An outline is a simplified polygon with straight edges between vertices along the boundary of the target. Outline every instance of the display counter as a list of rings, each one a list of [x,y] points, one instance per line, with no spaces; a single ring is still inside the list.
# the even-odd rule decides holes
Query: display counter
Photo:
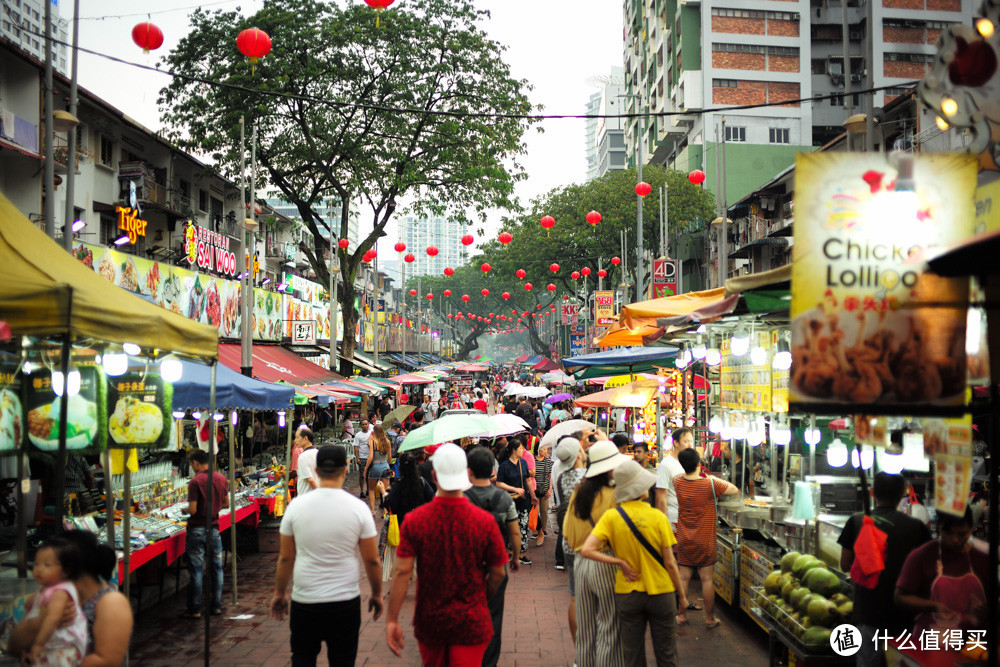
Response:
[[[716,594],[728,604],[732,605],[738,600],[739,542],[741,531],[736,531],[724,526],[719,526],[717,536],[717,560],[713,573],[713,583]]]

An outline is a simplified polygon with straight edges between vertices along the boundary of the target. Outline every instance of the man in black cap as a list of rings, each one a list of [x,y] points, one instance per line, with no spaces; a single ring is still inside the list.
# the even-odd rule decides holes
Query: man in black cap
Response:
[[[348,465],[346,450],[341,445],[327,445],[317,451],[315,473],[319,480],[319,488],[295,498],[287,507],[279,529],[281,537],[274,594],[270,605],[272,616],[281,621],[290,609],[292,664],[315,664],[323,640],[327,643],[328,654],[340,656],[344,664],[353,664],[356,657],[361,619],[360,568],[357,555],[359,551],[371,589],[368,607],[376,621],[382,614],[381,565],[377,547],[377,532],[369,506],[343,489]],[[288,589],[289,582],[293,582],[290,597]]]

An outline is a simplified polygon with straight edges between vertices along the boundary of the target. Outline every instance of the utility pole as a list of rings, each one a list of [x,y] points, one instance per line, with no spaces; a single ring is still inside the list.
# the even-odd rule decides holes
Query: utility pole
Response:
[[[422,308],[423,304],[419,300],[422,294],[422,273],[418,277],[417,295],[418,317],[418,324],[416,332],[416,345],[417,361],[416,366],[419,366],[422,360],[421,355],[423,348],[422,327],[423,329],[423,312]]]
[[[72,228],[75,221],[74,190],[77,156],[76,150],[77,138],[77,125],[74,121],[68,133],[67,152],[66,205],[66,211],[64,219],[64,247],[68,252],[72,252],[74,232]],[[71,78],[70,93],[70,114],[76,119],[78,104],[78,87],[77,83],[78,63],[78,52],[79,0],[74,0],[74,10],[72,44]]]
[[[379,316],[380,312],[379,307],[379,290],[378,267],[378,261],[377,254],[372,265],[373,269],[373,285],[374,289],[373,310],[373,360],[376,367],[378,366],[379,358]]]
[[[335,242],[333,207],[333,199],[329,201],[330,213],[330,233],[329,237],[331,258],[330,265],[330,287],[329,292],[330,296],[329,313],[330,324],[329,359],[329,371],[336,371],[337,367],[336,361],[337,357],[337,325],[336,321],[337,315],[337,274],[339,270],[337,263],[339,259],[338,252],[338,246]],[[345,202],[341,202],[342,210]]]
[[[876,94],[874,90],[876,84],[875,75],[875,61],[874,48],[875,32],[873,28],[874,22],[874,11],[873,2],[869,1],[866,5],[866,69],[868,75],[866,79],[867,87],[871,91],[868,95],[868,100],[865,117],[865,151],[874,151],[875,144],[874,135],[874,120],[875,98]]]
[[[725,153],[726,139],[725,135],[726,123],[725,116],[721,116],[721,148],[720,153],[721,165],[719,181],[720,185],[721,216],[720,229],[719,270],[719,287],[724,287],[728,274],[728,234],[726,192],[726,166]]]
[[[247,255],[246,280],[246,288],[244,292],[244,324],[241,328],[241,372],[248,377],[252,377],[252,370],[253,306],[254,301],[253,296],[256,247],[256,214],[255,207],[256,185],[256,150],[257,128],[256,121],[254,121],[251,145],[251,182],[249,208],[245,222],[245,226],[249,234],[249,249]],[[243,118],[241,114],[241,166],[244,152],[243,139]],[[241,205],[246,205],[241,198]]]
[[[54,147],[53,88],[53,64],[51,1],[45,0],[44,4],[45,38],[44,89],[44,144],[45,152],[44,175],[44,205],[43,210],[46,232],[49,237],[54,239],[56,234],[55,223]]]
[[[636,302],[643,301],[645,297],[644,293],[643,258],[644,249],[643,240],[643,197],[637,194],[637,223],[636,276]],[[643,181],[642,169],[643,165],[643,145],[645,141],[646,119],[642,106],[644,98],[639,94],[640,115],[637,124],[638,133],[637,138],[637,184]]]

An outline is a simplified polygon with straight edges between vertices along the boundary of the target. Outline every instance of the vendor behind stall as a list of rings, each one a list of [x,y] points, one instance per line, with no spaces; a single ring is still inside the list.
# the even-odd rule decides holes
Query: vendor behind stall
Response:
[[[964,630],[985,629],[987,621],[986,578],[990,575],[987,555],[970,547],[973,522],[971,509],[967,507],[964,515],[958,516],[943,512],[938,513],[939,538],[916,549],[907,557],[896,585],[895,600],[897,604],[917,614],[913,635],[916,640],[926,630],[960,629]]]
[[[872,588],[856,583],[854,587],[854,601],[852,621],[863,633],[862,649],[857,654],[857,665],[878,665],[882,662],[874,640],[876,630],[888,631],[895,637],[913,626],[913,615],[895,604],[893,598],[897,580],[906,558],[913,550],[931,540],[929,529],[920,521],[900,512],[896,508],[906,492],[906,482],[901,476],[880,472],[874,478],[872,489],[876,505],[872,512],[875,527],[887,534],[886,551],[884,558],[885,568],[879,575],[876,585]],[[856,513],[849,518],[838,540],[842,548],[840,562],[841,571],[850,573],[855,560],[855,546],[865,513]]]

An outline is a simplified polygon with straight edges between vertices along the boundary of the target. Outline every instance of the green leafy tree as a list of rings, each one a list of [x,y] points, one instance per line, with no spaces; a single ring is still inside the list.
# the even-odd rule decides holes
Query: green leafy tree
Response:
[[[300,246],[321,284],[330,284],[326,255],[333,239],[347,237],[349,201],[362,201],[373,230],[354,247],[335,250],[343,282],[338,296],[344,319],[344,357],[352,357],[358,320],[355,283],[363,254],[377,243],[403,196],[411,200],[416,213],[481,217],[486,210],[516,210],[512,187],[525,176],[518,162],[528,121],[515,117],[531,112],[526,82],[514,78],[503,58],[504,47],[488,38],[477,25],[489,17],[469,0],[411,0],[382,14],[381,28],[375,28],[375,12],[357,2],[344,8],[314,0],[267,0],[261,10],[246,20],[234,12],[194,12],[191,31],[165,59],[166,66],[181,75],[161,91],[160,106],[171,138],[183,147],[209,155],[226,175],[236,176],[239,163],[239,117],[258,127],[257,155],[264,185],[295,205],[313,238]],[[247,27],[259,27],[272,37],[273,51],[252,69],[236,48],[235,35]],[[340,223],[331,223],[322,213],[332,200],[340,203]],[[349,376],[352,365],[345,360],[340,371]],[[204,82],[227,82],[231,87]]]
[[[635,170],[613,172],[583,184],[575,184],[555,189],[532,202],[528,212],[504,220],[503,229],[514,237],[506,247],[494,240],[483,245],[481,254],[449,278],[424,279],[424,286],[433,285],[435,290],[451,289],[457,295],[470,294],[470,310],[476,313],[520,311],[533,353],[549,355],[548,341],[539,336],[538,318],[524,317],[522,312],[548,310],[552,304],[584,303],[588,293],[597,288],[599,265],[609,273],[603,280],[606,289],[613,289],[624,283],[634,284],[634,275],[623,275],[622,265],[611,265],[610,258],[622,255],[621,234],[625,232],[625,251],[630,268],[636,265],[636,219]],[[711,193],[690,183],[684,173],[659,167],[645,167],[644,178],[654,189],[645,199],[644,244],[647,250],[658,250],[660,185],[667,185],[667,209],[670,235],[675,239],[714,214],[714,198]],[[474,327],[465,330],[461,351],[471,352],[477,348],[477,340],[489,330]],[[551,230],[542,229],[539,221],[543,215],[551,215],[557,221]],[[592,210],[600,211],[602,219],[596,226],[586,222],[586,214]],[[495,310],[505,290],[512,295],[505,311]],[[590,269],[589,277],[572,278],[572,273],[586,267]],[[493,267],[486,277],[479,268],[485,261]],[[491,290],[489,297],[481,298],[480,291],[485,286]],[[527,272],[523,281],[515,275],[519,268]],[[525,281],[534,284],[530,292],[523,289]],[[547,290],[549,283],[558,287],[554,293]],[[558,263],[558,270],[553,272],[550,267]]]

